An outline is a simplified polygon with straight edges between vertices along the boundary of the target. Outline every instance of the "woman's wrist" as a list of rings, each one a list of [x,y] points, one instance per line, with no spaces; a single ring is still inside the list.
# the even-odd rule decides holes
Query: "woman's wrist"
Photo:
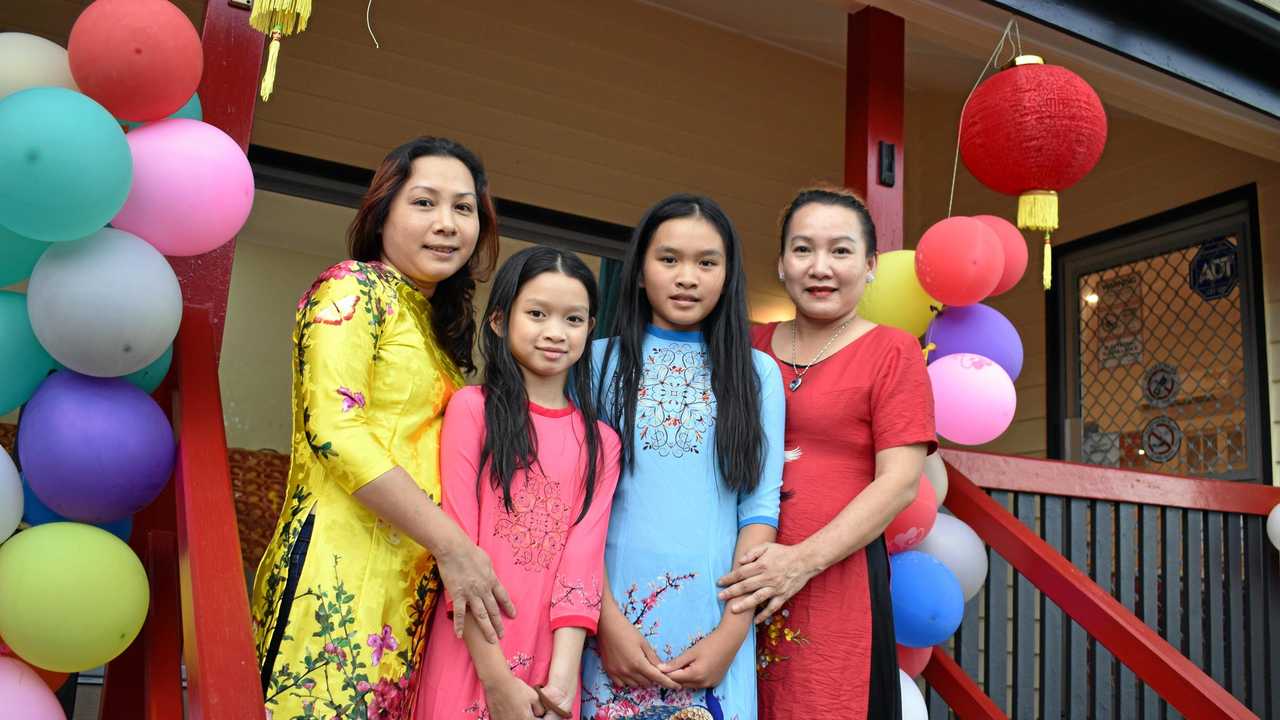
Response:
[[[831,563],[825,556],[822,546],[816,535],[810,537],[794,546],[799,558],[799,565],[807,580],[819,574],[827,569]]]

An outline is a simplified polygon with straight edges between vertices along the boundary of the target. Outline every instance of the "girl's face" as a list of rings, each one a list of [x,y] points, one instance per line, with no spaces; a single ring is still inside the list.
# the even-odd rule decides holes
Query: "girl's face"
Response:
[[[720,298],[725,283],[727,258],[724,240],[712,224],[700,217],[670,219],[657,228],[645,253],[641,283],[653,311],[652,323],[664,329],[686,331],[698,329],[703,320],[712,312]]]
[[[476,246],[480,227],[478,198],[471,173],[461,161],[453,157],[426,156],[413,160],[409,177],[392,201],[387,219],[382,228],[383,260],[397,269],[429,296],[436,285],[454,274],[468,262]]]
[[[509,350],[525,371],[542,378],[564,377],[584,352],[593,323],[589,314],[589,296],[582,282],[559,272],[544,272],[529,280],[523,285],[513,303],[506,333],[506,342]],[[500,318],[493,318],[493,330],[501,334]]]
[[[850,209],[834,205],[811,203],[796,211],[788,224],[784,250],[778,261],[778,270],[787,292],[801,315],[814,320],[839,320],[849,316],[854,312],[866,286],[867,274],[875,268],[875,258],[867,255],[868,242],[858,215]]]

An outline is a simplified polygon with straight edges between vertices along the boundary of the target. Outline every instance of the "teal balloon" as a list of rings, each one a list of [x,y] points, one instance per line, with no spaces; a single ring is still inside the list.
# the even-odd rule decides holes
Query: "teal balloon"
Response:
[[[0,100],[0,225],[24,237],[49,242],[78,240],[104,227],[120,210],[128,196],[132,179],[132,156],[121,125],[103,107],[85,95],[65,88],[39,87],[16,92]]]
[[[201,103],[198,94],[194,94],[180,109],[166,118],[185,118],[199,121],[203,120]],[[117,120],[120,124],[131,130],[141,126],[144,122]]]
[[[0,349],[0,415],[6,414],[18,408],[29,399],[51,370],[56,368],[55,362],[39,343],[33,331],[28,317],[26,295],[17,292],[0,291]]]
[[[143,369],[125,376],[124,379],[149,394],[155,391],[170,370],[173,354],[172,344],[159,358]]]
[[[28,278],[36,262],[50,244],[24,237],[0,226],[0,287],[14,284]]]

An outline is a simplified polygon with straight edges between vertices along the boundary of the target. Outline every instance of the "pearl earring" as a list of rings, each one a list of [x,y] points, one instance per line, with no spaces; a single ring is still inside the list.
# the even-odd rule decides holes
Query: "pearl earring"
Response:
[[[872,283],[875,279],[874,272],[869,271],[866,276],[866,283]]]

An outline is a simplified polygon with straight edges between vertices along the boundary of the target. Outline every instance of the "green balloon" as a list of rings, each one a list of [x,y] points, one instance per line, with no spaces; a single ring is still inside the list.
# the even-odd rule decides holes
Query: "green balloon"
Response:
[[[0,226],[0,287],[16,283],[28,278],[36,262],[50,243],[29,239]]]
[[[78,240],[104,227],[119,211],[128,197],[132,179],[132,155],[121,126],[103,107],[85,95],[65,88],[39,87],[16,92],[0,100],[0,224],[27,238],[49,242]]]
[[[143,369],[125,376],[124,379],[149,394],[155,391],[168,373],[170,368],[173,354],[173,348],[171,344],[161,357]]]
[[[201,103],[198,94],[193,94],[193,96],[176,112],[168,116],[164,119],[177,118],[193,119],[199,121],[203,121]],[[117,120],[120,124],[131,130],[141,126],[144,122],[121,120]]]
[[[149,585],[143,565],[130,547],[109,532],[91,525],[57,521],[20,531],[0,547],[0,634],[17,655],[33,665],[57,672],[79,672],[103,665],[122,653],[140,632],[149,606]]]
[[[27,311],[27,299],[24,294],[8,291],[0,291],[0,338],[4,338],[0,346],[0,415],[6,414],[18,408],[28,400],[51,370],[56,369],[56,363],[39,343],[31,326]]]

